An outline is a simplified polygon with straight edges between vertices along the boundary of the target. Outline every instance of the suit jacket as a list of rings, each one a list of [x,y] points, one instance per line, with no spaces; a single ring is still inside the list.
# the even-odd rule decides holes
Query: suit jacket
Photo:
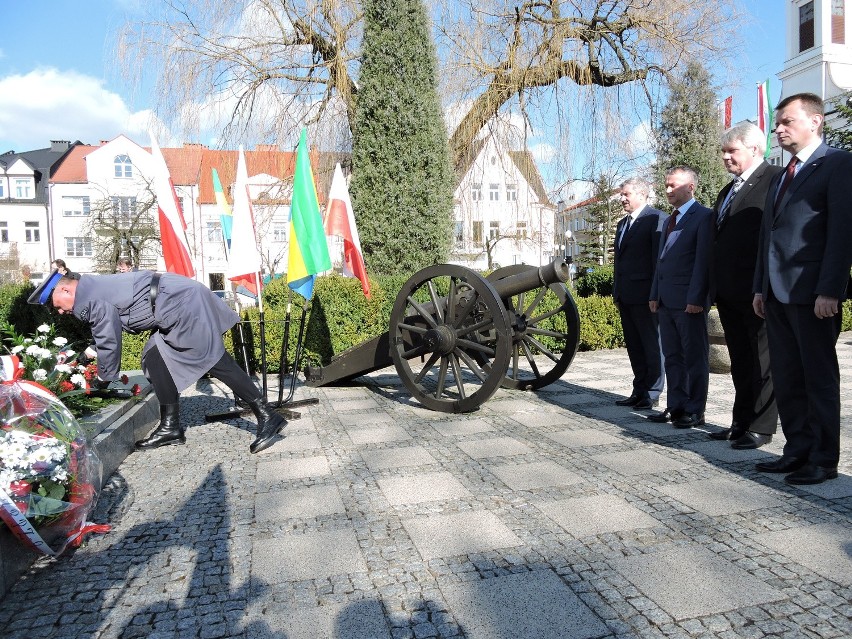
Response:
[[[226,352],[221,335],[239,321],[239,316],[202,284],[189,278],[169,273],[161,273],[155,309],[152,313],[150,297],[151,270],[107,275],[83,275],[78,282],[73,310],[74,316],[90,325],[98,356],[98,375],[103,380],[115,380],[120,372],[122,332],[136,333],[147,330],[154,330],[143,351],[143,369],[146,354],[153,346],[157,347],[179,392],[191,385],[212,368]]]
[[[664,234],[661,240],[660,252],[649,298],[669,308],[683,310],[689,304],[703,306],[706,310],[709,306],[710,264],[715,228],[715,220],[712,210],[695,202],[684,214],[671,233],[677,233],[676,239],[666,249],[667,239]]]
[[[627,215],[618,223],[615,237],[613,295],[614,301],[626,304],[636,304],[647,305],[650,293],[653,276],[659,251],[659,244],[663,226],[668,216],[662,211],[646,206],[630,227],[619,244],[618,240],[629,217]]]
[[[771,286],[773,294],[782,304],[812,305],[819,294],[842,300],[846,298],[852,255],[850,232],[852,228],[852,153],[821,144],[795,176],[779,203],[774,203],[777,187],[784,174],[779,174],[773,179],[766,199],[753,286],[753,291],[766,297]]]
[[[753,297],[753,280],[758,250],[758,243],[766,197],[774,176],[783,171],[782,167],[764,163],[756,168],[733,198],[729,211],[715,235],[711,271],[711,296],[714,300],[718,298],[730,302],[739,302],[751,304]],[[723,203],[735,182],[732,181],[719,192],[714,208],[714,214],[717,219]]]

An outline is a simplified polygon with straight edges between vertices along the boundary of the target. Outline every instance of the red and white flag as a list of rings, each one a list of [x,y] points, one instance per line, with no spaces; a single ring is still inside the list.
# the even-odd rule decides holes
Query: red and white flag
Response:
[[[158,213],[162,250],[167,272],[180,274],[192,278],[195,274],[190,254],[186,233],[187,226],[184,220],[179,202],[167,165],[153,133],[151,133],[151,154],[153,158],[153,187],[158,207]]]
[[[249,191],[247,166],[242,144],[239,149],[235,184],[233,190],[233,199],[231,239],[228,268],[228,279],[238,285],[243,286],[259,297],[261,286],[260,274],[261,268],[261,257],[256,236],[255,223]]]
[[[343,274],[350,277],[357,277],[361,282],[362,289],[366,297],[370,299],[370,285],[368,280],[358,233],[356,226],[352,205],[340,164],[338,163],[335,170],[328,198],[327,212],[324,223],[326,236],[337,235],[342,237],[344,245],[343,258]]]

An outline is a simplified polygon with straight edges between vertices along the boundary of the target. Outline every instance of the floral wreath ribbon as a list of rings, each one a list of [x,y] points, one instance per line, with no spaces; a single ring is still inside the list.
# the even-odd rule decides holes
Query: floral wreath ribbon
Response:
[[[2,487],[0,487],[0,517],[18,539],[35,550],[49,556],[55,557],[62,553],[53,550],[41,537],[33,526]],[[24,372],[17,355],[0,356],[0,381],[4,384],[19,384],[27,386],[29,391],[44,397],[55,398],[53,394],[41,385],[21,378]],[[99,525],[84,520],[80,525],[79,529],[68,537],[66,544],[78,547],[82,542],[84,535],[91,532],[96,533],[107,533],[112,527],[108,525]]]

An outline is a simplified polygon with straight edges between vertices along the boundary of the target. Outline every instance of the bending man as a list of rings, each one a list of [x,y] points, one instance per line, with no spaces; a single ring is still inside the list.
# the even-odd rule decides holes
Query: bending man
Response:
[[[143,271],[104,275],[63,275],[55,270],[35,291],[28,300],[32,304],[52,304],[60,314],[71,314],[90,325],[97,353],[99,380],[110,381],[119,378],[121,358],[122,331],[133,333],[149,330],[153,333],[143,349],[141,365],[144,375],[150,382],[160,404],[161,422],[148,437],[135,443],[137,450],[150,450],[164,445],[185,443],[185,435],[179,419],[179,393],[208,373],[225,383],[237,396],[248,404],[257,419],[257,436],[250,446],[250,452],[256,453],[271,446],[286,422],[283,417],[269,409],[265,399],[249,377],[225,350],[221,335],[239,321],[239,316],[202,284],[177,274]]]

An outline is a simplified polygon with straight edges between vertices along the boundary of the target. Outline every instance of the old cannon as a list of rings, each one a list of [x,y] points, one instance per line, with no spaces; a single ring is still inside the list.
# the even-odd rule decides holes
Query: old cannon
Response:
[[[396,298],[387,332],[339,354],[324,367],[307,367],[307,385],[316,387],[346,381],[393,364],[407,389],[424,406],[441,412],[464,413],[476,410],[501,387],[530,390],[541,388],[559,379],[570,365],[579,344],[579,317],[576,305],[565,283],[569,277],[569,266],[561,259],[539,268],[520,264],[498,269],[486,277],[462,266],[442,264],[425,268],[406,281]]]

